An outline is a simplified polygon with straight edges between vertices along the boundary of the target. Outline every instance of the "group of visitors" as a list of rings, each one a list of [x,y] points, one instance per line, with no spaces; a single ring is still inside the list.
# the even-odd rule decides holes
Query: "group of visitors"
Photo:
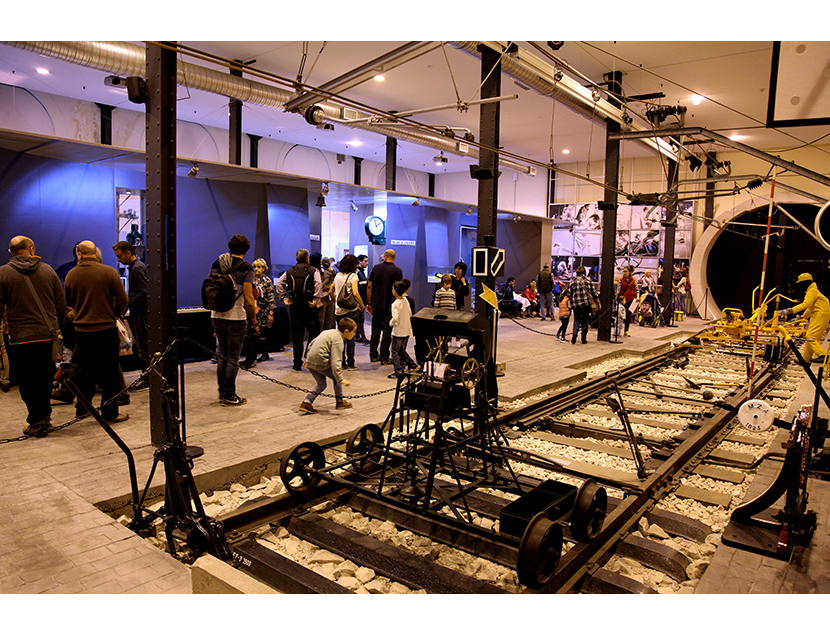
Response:
[[[13,368],[21,397],[27,409],[27,425],[23,432],[26,436],[45,437],[53,427],[51,422],[53,386],[56,375],[56,363],[64,357],[64,343],[71,349],[71,379],[81,396],[91,403],[97,387],[102,389],[100,415],[109,425],[126,421],[130,415],[119,411],[119,406],[129,403],[129,396],[124,393],[125,383],[119,363],[119,336],[116,321],[130,311],[135,350],[145,367],[148,361],[147,330],[147,267],[135,258],[132,245],[123,240],[113,245],[116,258],[127,267],[130,286],[129,297],[115,268],[103,264],[100,250],[91,240],[78,241],[73,250],[73,261],[59,267],[64,280],[37,255],[34,240],[20,234],[9,242],[10,261],[0,268],[0,319],[8,334],[7,363],[4,358],[4,380],[8,382],[7,369]],[[76,403],[76,417],[90,414],[81,403]],[[133,389],[146,389],[146,382],[137,382]]]

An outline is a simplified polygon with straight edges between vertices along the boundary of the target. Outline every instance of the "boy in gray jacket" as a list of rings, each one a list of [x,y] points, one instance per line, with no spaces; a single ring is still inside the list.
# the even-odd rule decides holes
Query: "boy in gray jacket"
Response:
[[[339,323],[337,329],[325,330],[310,343],[307,357],[304,365],[311,373],[317,384],[308,394],[299,407],[300,411],[315,415],[318,411],[313,407],[313,403],[317,396],[325,390],[328,378],[332,379],[336,400],[336,410],[352,408],[352,403],[343,399],[342,386],[347,386],[351,383],[343,377],[342,368],[342,361],[344,349],[344,341],[354,338],[357,328],[355,321],[350,318],[342,318]]]

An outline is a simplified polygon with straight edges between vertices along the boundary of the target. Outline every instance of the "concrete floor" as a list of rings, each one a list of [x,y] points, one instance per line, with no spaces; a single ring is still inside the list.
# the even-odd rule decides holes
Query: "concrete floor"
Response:
[[[0,470],[0,593],[191,593],[190,569],[156,549],[95,506],[103,501],[128,501],[130,485],[126,456],[93,420],[83,420],[40,439],[17,440],[25,426],[25,409],[15,388],[0,396]],[[381,423],[390,409],[394,380],[387,377],[393,368],[368,362],[368,346],[357,344],[356,357],[358,369],[347,373],[352,383],[344,392],[355,405],[349,410],[335,411],[333,398],[321,396],[314,404],[321,411],[316,415],[301,414],[297,409],[306,391],[315,384],[308,372],[292,371],[292,352],[272,353],[270,361],[258,364],[253,370],[264,377],[240,371],[238,393],[249,401],[242,407],[222,407],[217,398],[214,365],[206,361],[186,364],[186,403],[187,443],[204,449],[204,454],[195,460],[193,472],[201,489],[215,489],[243,475],[274,468],[275,458],[301,441],[323,440],[348,433],[367,423]],[[676,327],[650,328],[632,327],[632,336],[619,343],[598,342],[592,329],[588,345],[564,343],[552,336],[560,326],[559,321],[499,320],[497,361],[506,364],[504,377],[499,378],[499,398],[509,400],[554,387],[581,375],[581,367],[594,360],[629,352],[641,356],[684,334],[695,334],[704,324],[698,318],[688,318]],[[135,457],[139,488],[143,488],[149,475],[155,448],[150,442],[149,391],[131,394],[132,403],[121,410],[130,414],[130,420],[114,427]],[[74,406],[53,403],[53,425],[73,420]],[[157,473],[153,485],[163,485],[163,476]],[[137,373],[126,373],[128,383]]]

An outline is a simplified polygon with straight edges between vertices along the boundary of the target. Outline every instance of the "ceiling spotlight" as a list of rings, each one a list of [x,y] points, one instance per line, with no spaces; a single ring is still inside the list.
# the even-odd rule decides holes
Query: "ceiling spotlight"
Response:
[[[326,206],[325,197],[321,194],[322,195],[318,195],[318,198],[315,206],[322,207]]]
[[[354,201],[350,201],[350,206],[351,210],[355,212],[358,211],[358,207]]]
[[[420,198],[416,198],[412,203],[412,207],[416,207],[420,205]]]
[[[443,155],[443,151],[440,151],[439,155],[433,157],[433,160],[437,166],[441,166],[443,164],[448,163],[448,159]]]
[[[469,216],[472,214],[472,210],[471,206],[468,206],[465,213],[466,213],[467,216]]]
[[[322,192],[323,195],[328,195],[329,191],[329,188],[328,183],[323,183]]]
[[[598,102],[600,99],[602,94],[600,90],[600,89],[595,87],[592,91],[591,95],[594,102]]]
[[[703,102],[703,97],[700,95],[693,95],[691,99],[693,105],[699,105]]]
[[[521,217],[517,215],[513,217],[513,221],[516,223],[520,222],[521,221]]]
[[[187,175],[188,177],[192,178],[196,178],[199,172],[199,167],[194,161],[193,165],[189,171]]]

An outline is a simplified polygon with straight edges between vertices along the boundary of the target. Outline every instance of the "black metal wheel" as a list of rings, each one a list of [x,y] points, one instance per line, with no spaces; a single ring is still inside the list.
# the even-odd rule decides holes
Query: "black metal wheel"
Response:
[[[383,432],[377,424],[366,424],[354,432],[346,442],[346,454],[358,456],[352,465],[353,471],[360,476],[375,471],[380,467],[376,460],[382,449],[384,441]]]
[[[518,554],[517,571],[520,583],[534,589],[538,589],[551,579],[562,552],[563,543],[562,526],[553,521],[544,511],[535,515],[529,523],[523,535]]]
[[[593,479],[587,479],[578,490],[570,520],[571,533],[574,539],[583,542],[587,542],[591,540],[598,534],[602,527],[607,513],[607,494],[605,489],[597,484]]]
[[[313,490],[319,482],[321,477],[314,471],[321,469],[325,466],[325,456],[321,447],[313,442],[303,442],[292,449],[285,459],[281,460],[280,471],[280,477],[288,492],[293,495],[299,495],[307,493]]]

